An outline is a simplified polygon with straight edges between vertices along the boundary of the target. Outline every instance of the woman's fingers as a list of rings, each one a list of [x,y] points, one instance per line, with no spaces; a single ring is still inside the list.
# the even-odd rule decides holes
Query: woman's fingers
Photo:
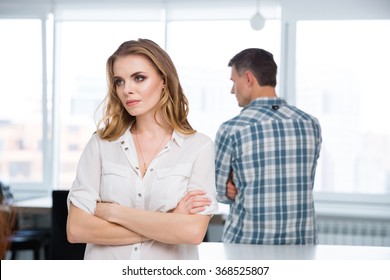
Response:
[[[185,202],[189,200],[194,197],[199,196],[205,195],[206,193],[205,191],[201,190],[192,190],[194,191],[189,191],[179,203],[181,202]]]
[[[172,211],[176,213],[193,214],[198,213],[204,210],[206,206],[210,206],[211,202],[209,198],[202,196],[206,194],[206,192],[202,190],[196,190],[192,191],[189,191],[177,205],[177,207]]]

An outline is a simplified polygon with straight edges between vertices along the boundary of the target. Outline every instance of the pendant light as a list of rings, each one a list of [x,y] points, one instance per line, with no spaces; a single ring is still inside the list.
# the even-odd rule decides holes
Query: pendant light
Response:
[[[257,31],[262,29],[264,27],[265,23],[265,18],[260,14],[259,9],[259,0],[257,0],[257,11],[255,15],[250,19],[250,22],[252,29]]]

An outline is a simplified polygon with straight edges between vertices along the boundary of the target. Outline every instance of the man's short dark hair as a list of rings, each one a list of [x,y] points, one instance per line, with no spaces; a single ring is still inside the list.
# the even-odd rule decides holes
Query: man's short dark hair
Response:
[[[234,66],[239,74],[240,75],[247,70],[251,71],[256,78],[258,82],[261,86],[271,86],[275,88],[276,84],[277,66],[271,53],[262,49],[256,48],[249,48],[240,52],[233,57],[229,62],[228,66]]]

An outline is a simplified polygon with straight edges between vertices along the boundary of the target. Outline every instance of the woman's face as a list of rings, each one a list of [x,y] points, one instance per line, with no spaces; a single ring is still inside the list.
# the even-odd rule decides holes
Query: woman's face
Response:
[[[164,87],[164,81],[148,59],[141,55],[127,55],[116,59],[113,65],[114,79],[113,79],[117,94],[128,113],[133,116],[139,116],[147,114],[154,114],[155,108],[161,98],[162,91]]]

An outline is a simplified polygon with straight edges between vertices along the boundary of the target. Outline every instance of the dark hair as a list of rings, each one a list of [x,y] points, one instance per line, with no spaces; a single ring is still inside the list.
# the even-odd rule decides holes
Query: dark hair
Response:
[[[247,70],[251,71],[256,78],[258,82],[261,86],[271,86],[275,88],[276,84],[277,66],[271,53],[262,49],[256,48],[249,48],[240,52],[233,57],[229,62],[228,66],[234,66],[239,74],[240,75]]]

